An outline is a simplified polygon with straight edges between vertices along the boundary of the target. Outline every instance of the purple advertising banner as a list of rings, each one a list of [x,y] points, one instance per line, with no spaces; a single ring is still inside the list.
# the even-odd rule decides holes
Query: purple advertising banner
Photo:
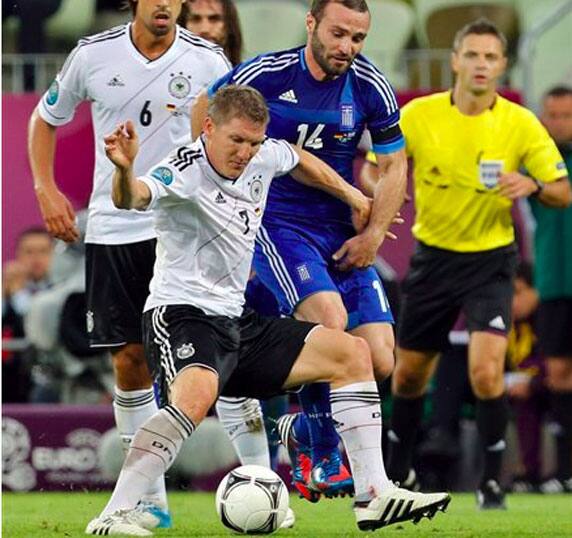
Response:
[[[16,239],[21,232],[32,226],[44,225],[34,194],[32,177],[27,154],[27,127],[29,119],[40,97],[34,94],[11,95],[2,95],[2,258],[4,262],[13,257]],[[69,198],[75,209],[86,207],[91,189],[94,158],[92,125],[89,105],[85,103],[79,107],[72,122],[57,129],[57,147],[55,163],[55,175],[58,186]]]
[[[98,464],[98,452],[102,435],[114,427],[113,411],[110,405],[71,406],[58,404],[50,405],[29,405],[4,405],[2,412],[2,429],[3,489],[10,491],[40,491],[82,489],[106,489],[114,486],[104,476]]]

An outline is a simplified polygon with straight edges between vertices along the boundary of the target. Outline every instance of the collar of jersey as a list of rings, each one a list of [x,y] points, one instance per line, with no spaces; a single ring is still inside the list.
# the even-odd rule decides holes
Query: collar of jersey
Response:
[[[175,38],[171,44],[161,55],[156,58],[152,60],[148,58],[138,49],[133,40],[131,31],[132,27],[132,22],[127,23],[127,35],[129,46],[132,51],[134,56],[141,62],[146,65],[154,66],[160,63],[168,54],[173,48],[177,42],[179,37],[179,24],[175,25]]]
[[[215,179],[220,180],[233,185],[237,183],[243,176],[247,169],[249,164],[245,169],[241,175],[234,179],[223,175],[219,173],[211,162],[208,156],[204,139],[204,133],[199,138],[201,145],[203,154],[205,158],[207,164],[208,170],[215,178]]]

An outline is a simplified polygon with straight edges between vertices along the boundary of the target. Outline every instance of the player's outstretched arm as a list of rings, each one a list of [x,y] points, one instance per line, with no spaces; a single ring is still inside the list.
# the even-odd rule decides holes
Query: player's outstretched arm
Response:
[[[359,232],[366,226],[369,220],[371,210],[372,200],[364,195],[361,191],[348,183],[336,172],[327,164],[312,154],[296,146],[292,145],[292,147],[300,157],[299,163],[291,172],[292,177],[297,181],[311,187],[319,189],[343,201],[352,208],[352,217],[355,228]]]
[[[54,159],[56,144],[56,128],[41,118],[36,108],[30,119],[28,133],[28,154],[34,180],[34,189],[47,231],[56,238],[69,242],[75,242],[79,237],[79,231],[75,223],[75,212],[69,200],[57,187],[54,176]]]
[[[124,124],[118,125],[114,132],[104,138],[106,156],[115,164],[112,187],[112,199],[115,206],[120,209],[146,209],[151,199],[151,193],[146,184],[135,177],[133,169],[133,164],[138,151],[138,138],[132,121],[128,121]]]

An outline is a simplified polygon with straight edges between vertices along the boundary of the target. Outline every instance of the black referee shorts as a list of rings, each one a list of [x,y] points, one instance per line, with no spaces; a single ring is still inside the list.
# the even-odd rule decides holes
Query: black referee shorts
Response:
[[[152,239],[135,243],[115,245],[86,244],[87,330],[91,347],[117,347],[130,343],[143,343],[141,321],[144,304],[149,294],[149,284],[153,274],[156,240]]]
[[[428,246],[419,242],[411,259],[409,271],[402,285],[403,298],[398,325],[398,345],[403,348],[419,351],[441,351],[449,347],[448,336],[460,312],[465,315],[468,331],[486,331],[506,335],[510,329],[512,318],[513,283],[518,259],[516,245],[475,253],[459,253]]]
[[[568,358],[572,359],[572,298],[565,298],[561,298],[541,301],[538,312],[537,322],[537,329],[541,352],[545,357]]]
[[[306,337],[316,324],[285,318],[264,317],[247,308],[240,318],[207,315],[201,310],[189,305],[170,305],[157,307],[143,314],[143,325],[145,352],[153,377],[159,380],[162,394],[167,395],[169,387],[179,372],[190,366],[201,366],[215,372],[219,378],[219,394],[227,396],[239,396],[265,399],[284,392],[283,387],[293,365],[305,344]]]

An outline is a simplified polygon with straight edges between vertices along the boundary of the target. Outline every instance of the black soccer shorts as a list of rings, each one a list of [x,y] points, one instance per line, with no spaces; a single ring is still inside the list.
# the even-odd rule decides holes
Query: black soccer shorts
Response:
[[[405,349],[420,351],[442,351],[449,346],[448,335],[460,313],[464,314],[469,332],[483,331],[506,335],[511,328],[513,284],[518,258],[516,246],[512,245],[488,251],[469,253],[460,253],[444,250],[418,243],[411,259],[409,271],[403,283],[403,297],[398,326],[398,345]]]
[[[160,384],[162,394],[168,394],[168,388],[180,371],[192,366],[201,366],[215,372],[219,378],[219,394],[227,396],[239,396],[265,399],[284,392],[283,387],[293,365],[305,344],[306,338],[316,324],[285,318],[264,317],[247,308],[240,318],[207,315],[201,310],[189,305],[170,305],[157,307],[144,313],[143,326],[145,349],[150,371]]]
[[[152,277],[155,258],[156,239],[152,239],[131,244],[115,245],[86,244],[86,265],[87,309],[86,318],[89,341],[91,347],[117,347],[130,343],[143,343],[141,321],[144,304],[149,294],[149,284]]]

